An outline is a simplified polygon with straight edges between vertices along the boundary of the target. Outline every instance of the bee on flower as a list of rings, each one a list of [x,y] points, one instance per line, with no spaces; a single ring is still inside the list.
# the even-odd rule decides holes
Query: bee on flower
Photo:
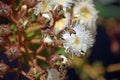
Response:
[[[75,32],[75,34],[71,34],[67,31],[65,31],[63,35],[62,35],[64,40],[63,47],[64,47],[66,52],[69,53],[71,53],[73,56],[73,54],[77,56],[80,56],[82,53],[84,55],[86,53],[87,49],[93,46],[94,40],[92,36],[89,31],[85,29],[84,25],[79,25],[81,24],[77,23],[76,24],[73,28],[73,29]]]

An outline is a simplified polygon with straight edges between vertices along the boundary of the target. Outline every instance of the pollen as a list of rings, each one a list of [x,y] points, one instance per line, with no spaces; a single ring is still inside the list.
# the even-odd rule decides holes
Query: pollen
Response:
[[[42,11],[47,9],[47,8],[49,4],[45,2],[41,3],[43,4],[41,7],[41,9]]]
[[[60,30],[64,28],[65,20],[64,19],[60,19],[62,20],[57,21],[55,25],[55,28]]]
[[[74,42],[75,46],[76,45],[80,44],[80,39],[77,37],[75,37]]]
[[[88,20],[90,17],[90,11],[85,7],[84,6],[81,10],[81,12],[85,19]]]
[[[58,0],[58,2],[64,3],[66,1],[64,0]]]

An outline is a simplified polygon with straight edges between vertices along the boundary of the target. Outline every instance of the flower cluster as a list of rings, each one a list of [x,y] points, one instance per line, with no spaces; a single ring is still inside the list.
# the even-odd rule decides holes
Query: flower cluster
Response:
[[[17,70],[14,71],[18,72],[18,77],[20,72],[22,74],[26,77],[31,80],[62,80],[64,79],[66,75],[67,69],[71,64],[71,59],[67,57],[70,56],[68,55],[76,56],[80,57],[81,55],[85,55],[89,49],[93,46],[94,42],[94,38],[96,34],[96,20],[98,16],[97,15],[98,11],[95,8],[92,0],[22,0],[16,8],[12,8],[8,5],[0,1],[0,15],[9,19],[11,21],[8,26],[4,24],[0,25],[0,46],[3,50],[10,62],[15,61],[13,60],[19,59],[19,65]],[[28,64],[30,68],[28,72],[23,71],[22,68],[22,64],[24,64],[25,56],[26,56]],[[44,65],[40,63],[43,63],[48,64],[47,68],[42,66]],[[14,3],[10,5],[14,6]],[[7,45],[2,45],[5,44]]]
[[[97,14],[98,13],[94,7],[93,1],[91,0],[83,0],[79,1],[69,0],[55,0],[53,1],[48,0],[41,2],[36,5],[33,9],[34,9],[34,13],[35,15],[39,15],[41,13],[42,16],[52,20],[52,18],[55,18],[56,20],[54,24],[56,25],[50,25],[48,25],[52,27],[53,26],[53,31],[56,37],[60,32],[63,32],[62,37],[63,38],[65,42],[63,43],[63,47],[64,47],[66,52],[69,53],[74,53],[76,55],[80,56],[80,54],[84,54],[87,50],[89,48],[93,46],[94,40],[94,34],[95,36]],[[48,39],[50,45],[51,41],[52,42],[50,37],[45,38]],[[48,42],[44,40],[47,44]],[[52,10],[52,14],[51,12]],[[42,8],[44,9],[41,9]]]

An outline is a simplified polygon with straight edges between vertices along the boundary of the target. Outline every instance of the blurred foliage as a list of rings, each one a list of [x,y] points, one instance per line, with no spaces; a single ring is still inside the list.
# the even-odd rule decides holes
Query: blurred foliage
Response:
[[[115,0],[114,1],[112,0],[113,1],[109,0],[105,1],[107,0],[95,0],[96,9],[99,11],[99,16],[100,16],[104,18],[113,18],[120,19],[120,6],[119,5],[117,6],[118,5],[114,5],[111,3],[117,1]],[[100,4],[100,1],[104,1],[102,2]]]
[[[82,80],[105,80],[103,76],[104,75],[104,71],[105,71],[103,66],[101,62],[96,62],[92,64],[89,64],[87,61],[87,57],[90,55],[85,56],[80,58],[77,57],[74,57],[73,62],[73,64],[76,69],[76,71],[79,75],[81,79]]]

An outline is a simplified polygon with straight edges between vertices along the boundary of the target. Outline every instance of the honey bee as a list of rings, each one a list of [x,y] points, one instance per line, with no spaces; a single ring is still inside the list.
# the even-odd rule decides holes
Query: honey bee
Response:
[[[76,34],[75,30],[72,29],[74,28],[68,27],[70,28],[66,27],[65,30],[69,32],[71,36],[71,34]]]

